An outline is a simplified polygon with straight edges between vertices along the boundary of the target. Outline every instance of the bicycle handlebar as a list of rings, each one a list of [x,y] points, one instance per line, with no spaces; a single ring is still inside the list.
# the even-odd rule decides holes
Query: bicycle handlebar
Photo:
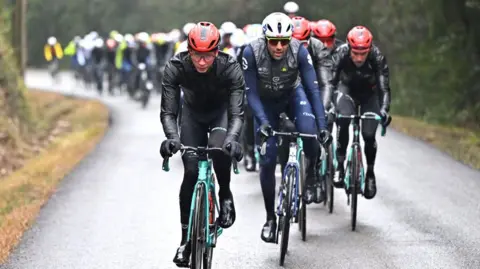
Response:
[[[292,137],[299,138],[297,137],[306,138],[312,138],[317,139],[317,135],[313,134],[309,134],[297,132],[284,132],[274,131],[273,129],[271,136],[271,137],[278,136],[288,137]],[[262,141],[260,153],[261,155],[265,155],[266,151],[266,138],[265,141]]]
[[[370,120],[375,120],[381,122],[382,122],[382,117],[379,115],[373,112],[367,112],[361,115],[345,115],[337,114],[337,118],[353,119]],[[385,136],[386,134],[386,128],[382,123],[381,125],[382,127],[381,136]]]
[[[207,154],[213,152],[220,152],[218,151],[224,152],[222,148],[218,148],[212,147],[213,148],[201,147],[194,147],[186,146],[182,145],[180,149],[180,150],[183,154],[186,151],[192,151],[196,153],[200,152],[204,151],[203,152]],[[169,167],[169,158],[171,157],[167,157],[163,159],[162,167],[162,171],[163,170],[168,172],[170,170]],[[238,161],[234,158],[232,158],[232,162],[233,170],[235,174],[239,174],[238,165]]]

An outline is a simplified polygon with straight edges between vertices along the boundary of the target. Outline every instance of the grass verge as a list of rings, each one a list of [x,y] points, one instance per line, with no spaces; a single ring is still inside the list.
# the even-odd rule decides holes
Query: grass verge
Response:
[[[108,109],[97,101],[75,99],[62,96],[58,94],[38,91],[28,91],[28,98],[37,116],[38,125],[35,133],[29,141],[19,141],[20,139],[9,139],[16,142],[14,147],[7,146],[3,148],[7,156],[15,156],[21,161],[16,161],[17,167],[0,179],[0,264],[5,261],[9,253],[19,241],[23,233],[34,221],[40,209],[55,190],[57,185],[67,173],[73,169],[77,163],[91,151],[103,136],[108,125]]]
[[[436,125],[429,124],[422,121],[406,117],[394,116],[392,123],[393,128],[406,134],[418,138],[435,146],[445,151],[458,160],[476,169],[480,169],[480,130],[474,130],[462,128]]]

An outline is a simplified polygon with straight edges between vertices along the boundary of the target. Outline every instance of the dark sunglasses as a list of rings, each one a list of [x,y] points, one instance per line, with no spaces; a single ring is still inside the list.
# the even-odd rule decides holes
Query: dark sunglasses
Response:
[[[273,46],[277,46],[280,41],[281,46],[285,46],[289,44],[291,40],[291,38],[267,38],[269,45]]]

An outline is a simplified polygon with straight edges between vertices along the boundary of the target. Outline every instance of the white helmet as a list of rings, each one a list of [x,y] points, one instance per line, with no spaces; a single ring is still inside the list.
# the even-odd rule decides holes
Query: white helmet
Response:
[[[280,38],[291,38],[293,31],[293,25],[291,20],[286,14],[279,12],[274,12],[269,15],[263,20],[262,25],[265,37]]]
[[[148,43],[150,38],[149,34],[145,32],[141,32],[137,34],[137,40],[140,42],[144,43]]]
[[[245,30],[247,31],[245,31],[248,41],[249,42],[250,42],[261,37],[263,37],[264,33],[263,32],[263,28],[261,24],[250,24],[252,25],[248,25],[248,26]]]
[[[97,48],[102,48],[104,44],[104,42],[102,38],[96,38],[94,42],[94,46]]]
[[[57,43],[57,39],[54,37],[52,36],[48,38],[47,43],[51,46],[55,45]]]
[[[118,33],[118,34],[115,35],[114,38],[115,41],[120,43],[121,42],[122,42],[124,38],[123,35]]]
[[[287,2],[284,6],[284,11],[287,13],[294,13],[298,12],[299,8],[298,4],[294,3],[296,2],[291,1]]]
[[[91,31],[89,34],[92,39],[92,40],[100,36],[98,34],[96,31]]]
[[[237,29],[232,35],[230,39],[230,42],[233,47],[240,47],[246,44],[247,42],[247,38],[245,34],[242,29]]]
[[[181,32],[177,29],[172,29],[169,33],[170,39],[173,41],[171,42],[175,42],[179,41],[181,34]]]
[[[182,30],[185,35],[188,36],[189,33],[196,25],[197,24],[193,23],[189,22],[191,23],[187,23],[183,26]]]
[[[227,21],[222,24],[220,28],[224,35],[225,34],[233,34],[237,28],[235,24],[233,22]]]
[[[125,34],[124,39],[126,42],[133,42],[134,40],[134,36],[131,34]]]

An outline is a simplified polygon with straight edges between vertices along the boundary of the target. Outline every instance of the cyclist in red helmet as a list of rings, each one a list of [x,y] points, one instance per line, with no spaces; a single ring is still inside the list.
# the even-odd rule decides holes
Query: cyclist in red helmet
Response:
[[[331,51],[335,50],[340,45],[344,44],[344,42],[336,38],[336,27],[331,21],[327,20],[318,20],[312,27],[312,29],[314,36],[318,39]]]
[[[347,43],[337,48],[333,55],[333,78],[332,83],[337,90],[336,105],[337,112],[343,115],[353,115],[357,113],[357,105],[361,107],[361,113],[372,112],[379,114],[383,120],[382,125],[387,126],[391,119],[388,114],[391,102],[389,80],[389,70],[386,59],[377,46],[373,45],[373,35],[365,26],[356,26],[350,30],[347,36]],[[375,136],[378,123],[372,120],[362,122],[362,136],[365,142],[365,151],[367,166],[365,194],[365,198],[372,199],[377,193],[374,169],[377,147]],[[345,175],[344,162],[349,139],[349,120],[339,119],[336,124],[339,129],[337,140],[338,181],[334,183],[336,187],[343,187],[343,179]]]
[[[312,32],[309,21],[303,17],[299,16],[292,17],[293,31],[292,36],[300,41],[308,51],[312,59],[314,69],[315,69],[319,86],[322,91],[322,98],[324,109],[327,110],[331,107],[331,101],[332,85],[328,81],[331,76],[330,74],[331,62],[329,58],[330,52],[320,41],[314,38],[311,38],[311,32]],[[313,202],[318,203],[324,202],[325,194],[324,190],[320,190],[320,196],[316,196],[316,185],[320,175],[316,175],[316,177],[311,177],[306,183],[305,201],[308,205]],[[281,171],[283,171],[288,158],[289,144],[287,140],[283,139],[278,151],[281,167]],[[279,125],[291,130],[285,130],[287,131],[292,131],[293,124],[289,121],[282,120]],[[282,119],[288,119],[285,114]],[[318,184],[321,189],[323,184]],[[310,179],[317,179],[314,181]]]
[[[336,38],[336,27],[331,21],[323,19],[325,20],[320,20],[315,22],[311,27],[313,35],[315,40],[320,40],[329,52],[330,55],[332,55],[337,47],[341,46],[344,42]],[[327,121],[328,130],[332,133],[334,121],[334,115],[331,113],[327,113],[328,120]],[[325,91],[323,97],[324,95],[324,100],[330,100],[333,96],[333,91]],[[326,61],[327,63],[325,65],[332,67],[331,61]],[[333,109],[332,102],[330,102],[331,106],[328,108],[331,110]],[[331,76],[331,72],[329,72],[328,75]]]
[[[166,65],[162,85],[161,113],[160,117],[167,140],[163,141],[160,148],[161,157],[171,156],[180,149],[181,145],[196,147],[200,146],[223,147],[226,153],[212,156],[213,164],[219,185],[220,213],[218,221],[219,225],[224,228],[229,228],[235,222],[235,209],[230,186],[231,157],[241,161],[243,154],[242,149],[238,141],[243,122],[245,85],[242,69],[234,57],[219,51],[218,47],[220,39],[219,30],[211,22],[199,22],[190,32],[188,36],[188,51],[182,52],[174,56]],[[191,249],[186,240],[192,193],[198,176],[198,160],[195,154],[187,152],[182,156],[184,167],[184,176],[180,191],[180,204],[182,235],[181,243],[173,260],[179,267],[188,267]],[[180,95],[180,86],[184,94],[181,124],[181,134],[179,135],[177,127],[177,117],[179,109]]]

